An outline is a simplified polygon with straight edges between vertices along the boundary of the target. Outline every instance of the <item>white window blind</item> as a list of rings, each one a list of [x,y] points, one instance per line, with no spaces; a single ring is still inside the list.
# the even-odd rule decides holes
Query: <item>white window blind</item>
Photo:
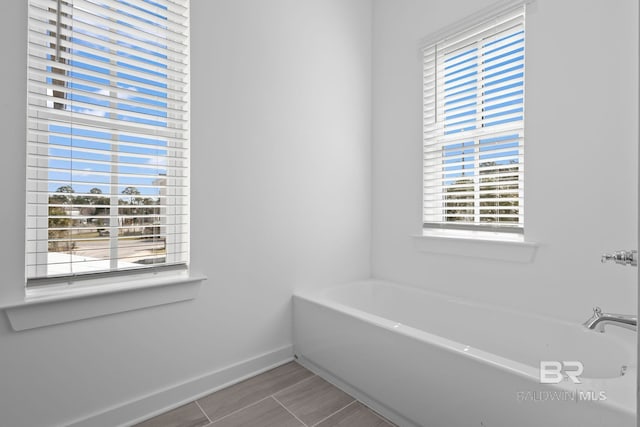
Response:
[[[524,225],[524,67],[525,56],[524,5],[514,10],[425,46],[423,50],[423,109],[424,184],[423,193],[423,223],[426,228],[464,228],[522,232]]]
[[[188,0],[28,0],[28,76],[26,266],[27,286],[31,279],[184,264],[188,262],[189,178],[188,87],[189,19]]]

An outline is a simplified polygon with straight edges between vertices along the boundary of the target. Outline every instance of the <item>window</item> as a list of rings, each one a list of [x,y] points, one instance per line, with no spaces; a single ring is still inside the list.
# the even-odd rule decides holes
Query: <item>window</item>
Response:
[[[423,223],[425,228],[463,229],[524,232],[524,58],[524,5],[515,10],[499,15],[446,37],[442,37],[424,46],[423,109],[424,184],[423,193]]]
[[[189,135],[188,130],[188,0],[29,0],[26,246],[26,286],[43,283],[41,279],[186,264],[188,260]]]

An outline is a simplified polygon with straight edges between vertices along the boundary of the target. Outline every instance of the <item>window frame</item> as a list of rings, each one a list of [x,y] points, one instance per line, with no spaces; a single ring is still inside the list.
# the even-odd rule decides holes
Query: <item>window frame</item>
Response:
[[[484,39],[500,32],[491,29],[496,27],[501,31],[500,25],[511,20],[519,21],[524,34],[526,6],[533,1],[517,0],[499,4],[480,11],[423,39],[421,45],[423,76],[422,82],[423,120],[422,126],[423,136],[423,148],[422,223],[423,233],[441,236],[449,230],[456,237],[463,235],[476,238],[500,239],[499,234],[524,236],[524,101],[525,79],[523,74],[522,81],[522,113],[519,137],[517,172],[504,172],[505,168],[493,164],[495,176],[517,173],[518,179],[516,210],[519,217],[516,224],[507,222],[481,223],[479,219],[483,215],[479,209],[481,199],[479,186],[482,181],[480,161],[479,142],[473,142],[473,191],[473,222],[463,221],[447,221],[444,185],[446,169],[442,160],[434,165],[433,159],[428,159],[428,150],[434,145],[444,145],[444,115],[442,111],[438,111],[440,98],[445,91],[443,77],[438,75],[438,70],[444,66],[437,61],[446,55],[438,50],[441,45],[447,46],[463,40],[469,43],[479,43]],[[494,134],[485,130],[484,117],[477,113],[480,118],[481,126],[473,131],[467,131],[466,138],[475,140]],[[479,88],[474,92],[482,97],[482,55],[478,55]],[[495,204],[496,218],[500,218],[502,213],[508,210],[496,199]],[[427,189],[427,184],[435,183],[437,190]],[[462,154],[463,158],[460,163],[467,162],[467,154]],[[481,108],[484,102],[477,102],[476,107]],[[521,64],[524,72],[524,57]],[[427,65],[430,60],[433,64]],[[522,45],[524,51],[524,39]]]
[[[187,152],[186,156],[180,160],[184,166],[180,166],[181,170],[185,170],[185,175],[175,175],[173,174],[165,175],[165,184],[168,189],[163,196],[158,196],[158,203],[160,204],[161,197],[187,200],[182,206],[182,210],[174,209],[174,212],[179,210],[180,214],[173,214],[173,219],[178,215],[184,215],[184,223],[173,225],[173,227],[179,228],[179,232],[185,237],[185,241],[179,242],[181,246],[181,250],[185,255],[176,262],[168,262],[165,256],[165,263],[159,263],[151,266],[142,264],[133,268],[117,268],[118,261],[121,257],[115,258],[116,268],[113,267],[114,261],[111,254],[109,257],[110,267],[106,269],[88,272],[54,275],[48,275],[48,269],[49,262],[45,263],[44,268],[47,269],[47,274],[42,274],[40,271],[35,274],[29,272],[29,266],[34,264],[30,260],[30,249],[33,250],[34,246],[41,248],[31,253],[31,259],[37,256],[38,250],[42,251],[42,244],[38,242],[45,241],[47,255],[49,252],[48,246],[50,225],[46,226],[46,238],[42,236],[42,231],[38,233],[37,226],[33,227],[33,221],[29,222],[29,217],[35,210],[37,216],[42,210],[44,206],[50,219],[50,212],[49,212],[51,201],[48,195],[45,203],[42,197],[36,197],[34,202],[33,192],[34,194],[33,185],[30,189],[29,183],[29,179],[33,179],[34,174],[33,171],[39,167],[43,170],[47,170],[49,166],[43,167],[39,164],[33,165],[29,163],[30,156],[33,157],[33,153],[29,151],[35,143],[31,141],[32,137],[28,136],[27,141],[27,158],[28,160],[26,178],[27,176],[27,204],[25,214],[27,223],[25,233],[25,291],[29,294],[35,295],[46,294],[65,288],[71,285],[77,286],[92,285],[100,286],[106,283],[117,281],[122,282],[130,281],[132,287],[137,286],[136,282],[143,282],[148,281],[149,275],[160,277],[163,280],[173,277],[178,278],[179,281],[184,281],[185,273],[188,277],[189,253],[189,216],[189,190],[190,186],[189,179],[189,170],[190,164],[188,152],[189,148],[189,126],[190,116],[189,112],[190,98],[189,94],[190,88],[189,51],[189,11],[190,9],[189,0],[183,0],[179,6],[184,9],[184,19],[186,29],[184,50],[178,53],[186,58],[183,67],[183,71],[177,71],[170,65],[166,67],[168,73],[180,73],[184,77],[183,84],[184,92],[181,92],[185,108],[181,118],[186,122],[185,128],[181,130],[177,130],[169,124],[166,125],[167,132],[179,132],[183,135]],[[53,37],[58,39],[54,46],[50,46],[55,49],[55,55],[61,55],[61,39],[67,40],[60,35],[65,33],[60,29],[61,11],[63,7],[69,8],[73,8],[73,1],[68,2],[59,0],[47,2],[44,0],[34,0],[34,7],[29,0],[28,13],[27,18],[29,22],[30,37],[27,43],[27,48],[29,52],[29,58],[28,65],[32,64],[31,63],[32,49],[34,45],[31,38],[33,33],[32,28],[32,7],[36,8],[44,4],[50,4],[54,7],[53,14],[57,14],[58,18],[53,23],[55,31]],[[29,135],[34,125],[29,122],[34,122],[36,127],[41,125],[36,120],[30,110],[32,103],[31,97],[34,92],[32,87],[33,81],[33,77],[27,72],[27,97],[28,95],[27,107],[29,111],[27,115],[27,134]],[[129,70],[118,62],[116,64],[112,58],[109,67],[108,76],[118,76],[120,73]],[[127,123],[118,122],[118,117],[109,129],[113,129],[112,133],[121,135],[127,133]],[[116,42],[126,50],[132,51],[131,45],[127,46],[126,43],[132,39],[123,36],[118,37],[120,38],[115,38]],[[171,189],[170,185],[166,182],[172,180],[178,182],[184,189],[184,195]],[[147,135],[158,138],[153,132],[146,134],[141,133],[135,125],[131,125],[129,130],[133,129],[136,132],[141,135]],[[49,151],[43,154],[41,148],[36,154],[43,157],[46,162],[49,157]],[[48,138],[50,128],[47,128],[42,131],[48,141],[40,144],[46,146],[49,142]],[[167,217],[172,216],[168,213],[161,210],[169,211],[165,208],[158,207],[158,216],[162,213]],[[65,93],[75,93],[73,87],[65,85],[64,88]],[[112,102],[107,106],[112,108],[115,105],[117,105],[118,111],[128,111],[125,109],[120,109],[120,104],[116,104]],[[116,198],[123,197],[118,193],[115,194],[111,193],[105,196],[112,198]],[[64,123],[72,127],[76,122],[71,118]],[[171,162],[176,162],[172,158],[164,157],[164,161],[174,166]],[[151,4],[160,5],[164,0],[155,0],[148,2]],[[41,172],[36,172],[35,176],[40,180],[45,181]],[[72,81],[73,79],[70,74],[64,74],[65,81]],[[165,120],[169,123],[175,118],[168,113]],[[111,241],[120,237],[110,237],[110,247],[114,244]],[[75,53],[68,53],[68,57],[76,58]],[[177,90],[173,86],[165,86],[169,90]],[[121,23],[126,21],[117,21],[114,26],[122,25]],[[69,29],[68,34],[74,34],[75,29]],[[122,7],[131,9],[133,6],[128,4]],[[172,107],[170,101],[167,101],[169,111]],[[116,212],[121,209],[116,201]],[[113,77],[111,84],[116,81],[119,77]],[[51,71],[43,72],[42,70],[41,75],[51,73]],[[46,95],[52,95],[50,90],[47,89]],[[117,123],[121,123],[125,130],[122,130]],[[48,36],[51,36],[51,29],[48,33],[44,33]],[[69,98],[65,96],[65,102],[69,102]],[[113,43],[112,39],[104,43]],[[30,202],[36,207],[29,207]],[[48,44],[43,44],[44,48],[48,47]],[[120,99],[118,95],[114,95],[116,99]],[[37,235],[34,243],[33,235]],[[117,10],[117,13],[122,13],[122,10]],[[113,56],[113,50],[108,54]],[[73,111],[68,114],[73,117]],[[91,120],[87,120],[84,124],[87,124]],[[101,28],[96,31],[105,31]],[[45,177],[48,183],[49,176]],[[175,224],[171,221],[166,224]],[[168,40],[167,44],[174,42]],[[43,42],[39,43],[47,43],[48,39]],[[117,177],[121,172],[116,172]],[[50,8],[47,12],[53,12]],[[165,166],[168,171],[171,168]],[[73,172],[76,169],[68,169]],[[109,226],[113,229],[113,223]],[[47,104],[48,109],[52,107]],[[176,2],[171,2],[173,6]],[[85,22],[85,26],[90,25]],[[147,54],[143,51],[143,56]],[[71,153],[72,148],[68,149]],[[32,242],[28,241],[31,237]],[[170,59],[165,61],[169,63]],[[45,124],[49,122],[44,120]],[[112,186],[114,184],[105,184]],[[52,24],[51,20],[48,24]],[[79,124],[83,124],[82,120]],[[148,25],[144,22],[143,25]],[[118,102],[123,104],[123,101]],[[55,105],[52,105],[55,110]],[[45,60],[40,59],[41,62]],[[69,15],[66,15],[67,19]],[[118,155],[116,150],[116,156]]]

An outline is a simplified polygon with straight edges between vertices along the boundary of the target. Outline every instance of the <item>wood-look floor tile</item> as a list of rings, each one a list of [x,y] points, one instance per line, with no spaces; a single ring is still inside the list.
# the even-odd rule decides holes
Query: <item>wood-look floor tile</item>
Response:
[[[275,398],[297,417],[307,425],[312,425],[320,421],[354,401],[354,398],[340,390],[324,380],[316,376],[306,381],[302,382],[274,395]]]
[[[386,421],[360,402],[355,402],[317,425],[316,427],[393,427],[392,423]]]
[[[201,427],[209,424],[209,421],[194,401],[189,404],[182,406],[136,425],[135,427]]]
[[[198,400],[199,404],[213,422],[237,410],[261,400],[277,392],[315,375],[295,362],[291,362],[284,365],[224,389]]]
[[[304,425],[299,421],[277,402],[271,396],[257,403],[232,414],[213,423],[210,427],[304,427]]]

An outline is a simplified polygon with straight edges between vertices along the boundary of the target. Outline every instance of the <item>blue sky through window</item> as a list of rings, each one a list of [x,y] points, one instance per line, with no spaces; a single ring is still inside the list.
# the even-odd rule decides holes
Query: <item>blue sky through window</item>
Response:
[[[444,136],[461,134],[481,127],[490,127],[522,120],[524,109],[523,102],[524,48],[522,44],[525,32],[518,30],[487,42],[480,42],[457,51],[446,56],[444,62]],[[443,175],[446,179],[445,184],[454,184],[457,178],[473,176],[473,163],[475,154],[474,141],[450,143],[444,145]],[[484,161],[512,156],[516,159],[519,153],[517,135],[509,135],[501,137],[479,140],[478,159]],[[480,83],[482,98],[478,97],[478,87]],[[507,164],[509,160],[497,160],[501,163]],[[498,144],[499,140],[504,139],[504,143]],[[508,148],[515,149],[508,152]]]
[[[157,127],[167,127],[167,109],[166,74],[160,70],[167,68],[167,56],[152,47],[167,48],[159,41],[128,35],[129,41],[118,41],[125,50],[116,52],[116,56],[123,59],[114,62],[109,56],[108,37],[82,29],[74,29],[72,59],[66,61],[72,70],[65,72],[73,81],[65,84],[61,89],[65,94],[61,102],[66,110],[75,113],[110,118],[122,122],[129,122]],[[105,195],[111,192],[111,174],[116,172],[118,176],[118,187],[120,191],[129,186],[136,187],[143,196],[159,196],[158,179],[167,174],[166,163],[168,140],[141,136],[120,131],[110,132],[104,129],[85,126],[50,125],[49,192],[55,192],[59,187],[70,185],[76,193],[87,193],[93,188],[99,188]],[[163,27],[156,21],[123,10],[119,12],[129,21],[119,20],[118,24],[136,29],[136,22]],[[118,2],[156,18],[167,19],[158,13],[124,1]],[[151,7],[167,10],[165,6],[152,1],[145,0]],[[107,30],[106,26],[84,20],[85,23]],[[114,171],[112,165],[115,158],[118,164]],[[106,92],[104,86],[109,86],[114,89]],[[134,55],[131,51],[138,51],[141,55]],[[54,62],[49,71],[56,68]],[[49,78],[48,83],[52,84],[53,78]]]

